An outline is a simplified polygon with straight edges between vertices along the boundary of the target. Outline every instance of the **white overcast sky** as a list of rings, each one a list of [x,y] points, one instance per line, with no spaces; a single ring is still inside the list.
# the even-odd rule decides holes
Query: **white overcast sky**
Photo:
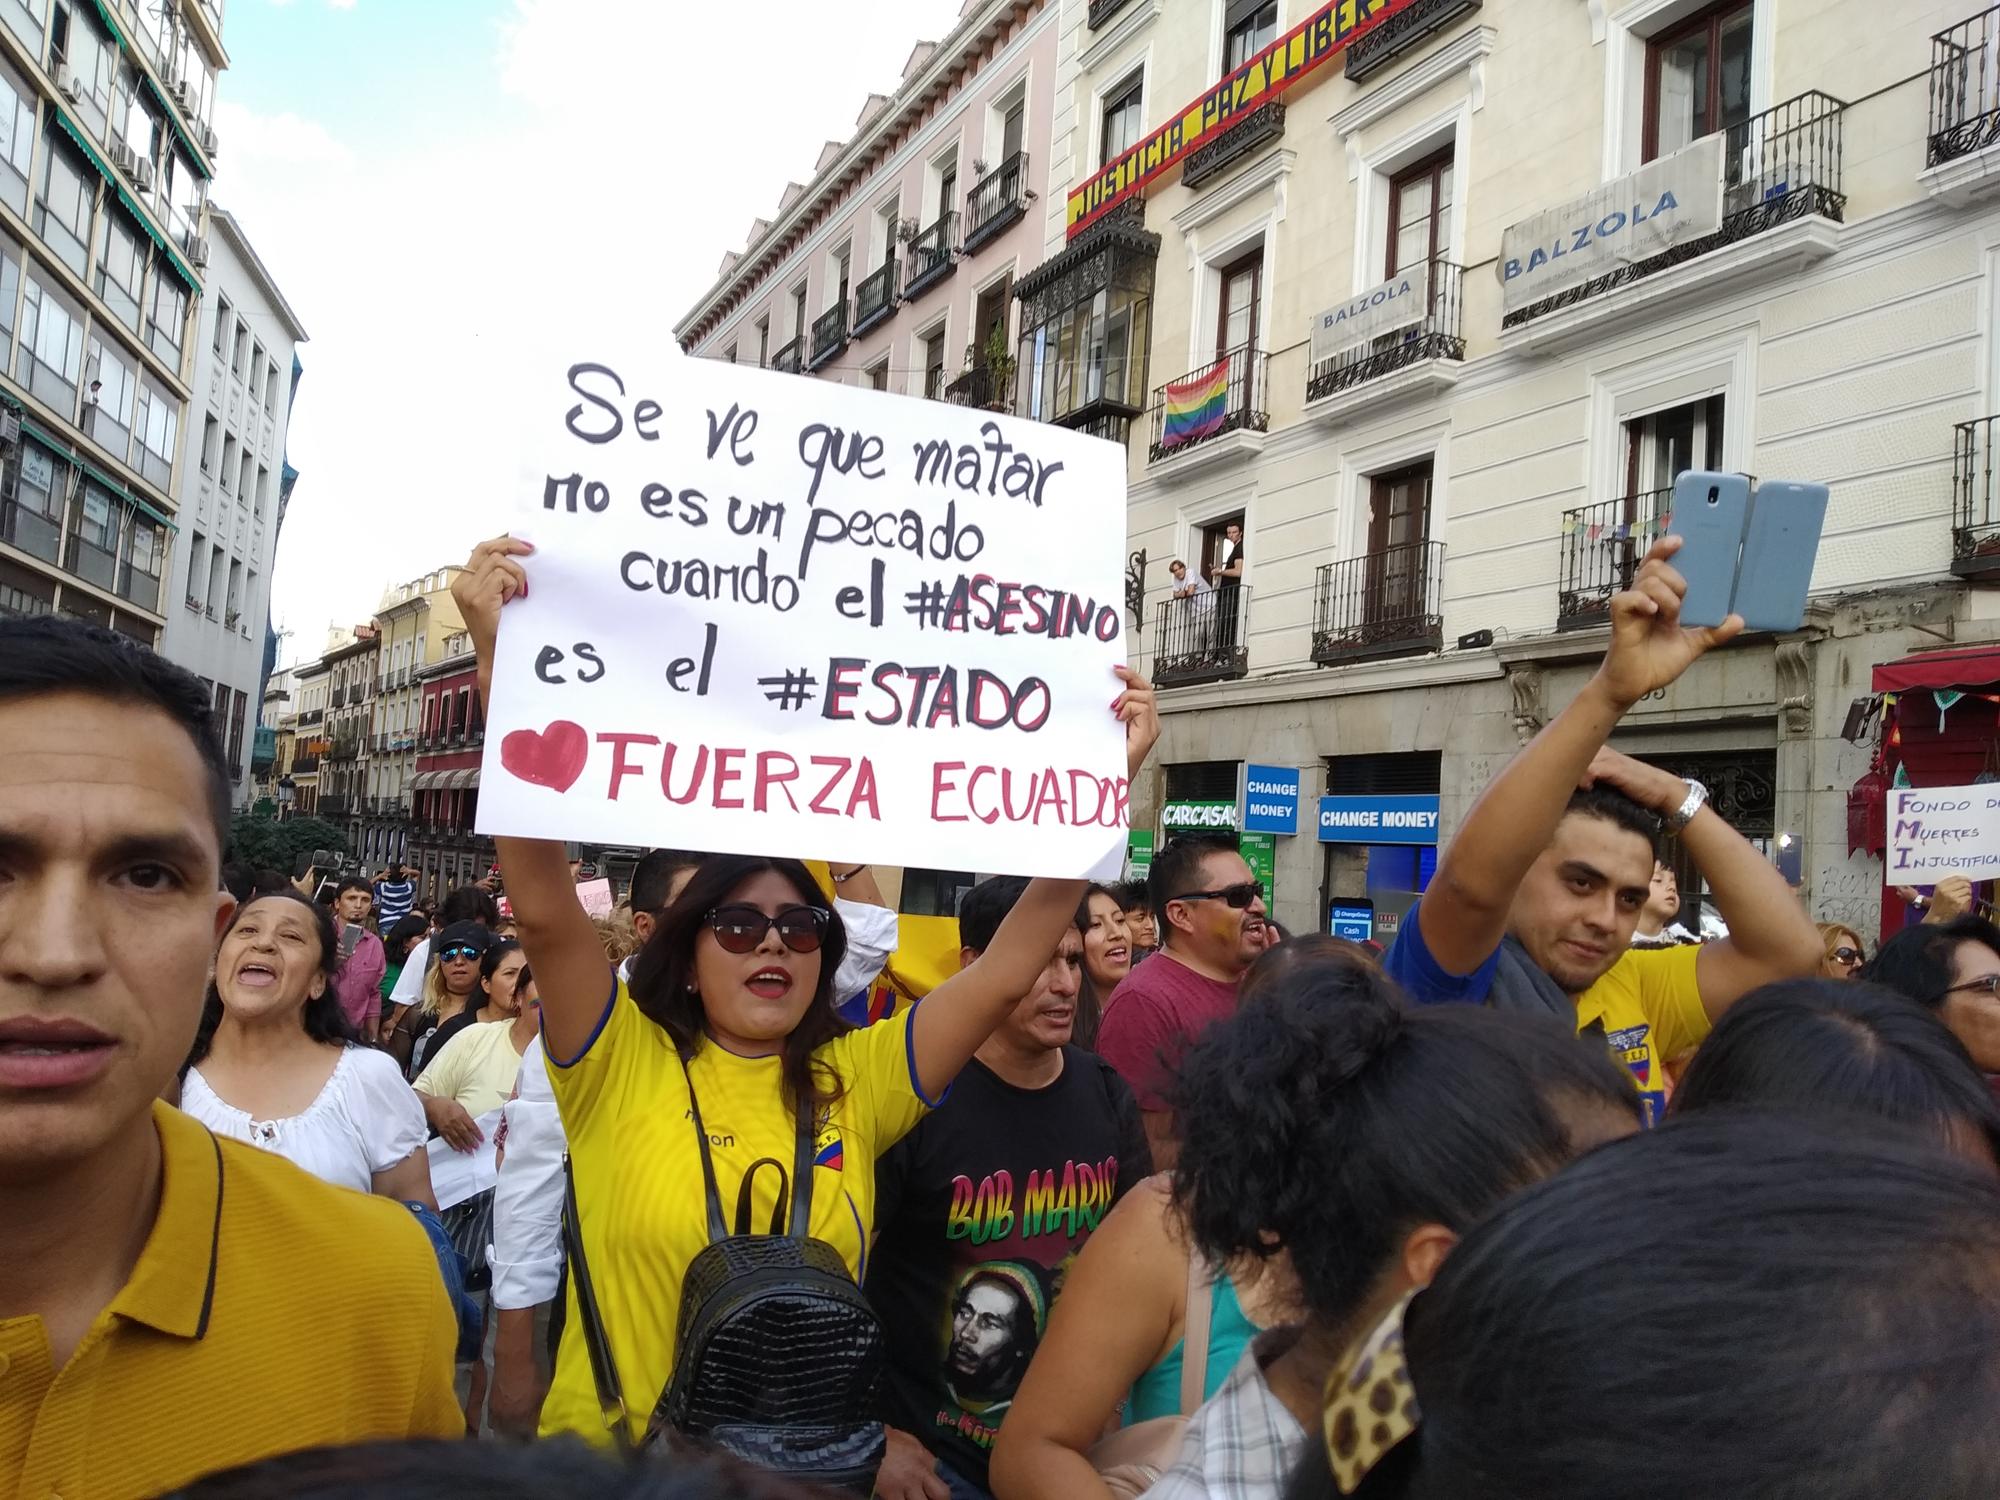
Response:
[[[232,71],[223,76],[217,126],[223,146],[214,201],[236,214],[311,335],[288,447],[301,476],[279,546],[272,604],[286,662],[318,654],[328,627],[367,620],[385,588],[464,557],[474,541],[503,527],[518,455],[500,412],[512,369],[556,321],[594,304],[671,350],[670,331],[756,217],[772,217],[786,180],[808,181],[826,139],[848,139],[867,92],[893,93],[912,45],[950,31],[961,0],[780,0],[706,7],[682,0],[230,0]]]

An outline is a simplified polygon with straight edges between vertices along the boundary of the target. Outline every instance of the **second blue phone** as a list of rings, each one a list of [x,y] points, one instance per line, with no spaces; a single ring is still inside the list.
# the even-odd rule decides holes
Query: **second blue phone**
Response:
[[[1683,546],[1670,562],[1688,581],[1681,614],[1682,625],[1717,626],[1732,612],[1750,508],[1750,479],[1740,474],[1690,470],[1682,473],[1675,483],[1671,532],[1683,538]]]

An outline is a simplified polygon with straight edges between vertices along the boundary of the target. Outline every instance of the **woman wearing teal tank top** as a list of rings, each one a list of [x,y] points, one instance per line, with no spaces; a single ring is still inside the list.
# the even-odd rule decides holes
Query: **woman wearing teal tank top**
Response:
[[[1101,1438],[1122,1425],[1181,1414],[1190,1257],[1189,1239],[1171,1202],[1171,1177],[1162,1173],[1131,1192],[1109,1214],[1072,1264],[1046,1333],[1003,1426],[994,1451],[991,1474],[995,1494],[1002,1497],[1059,1497],[1063,1500],[1112,1500],[1089,1454]],[[1282,1260],[1218,1278],[1206,1291],[1210,1299],[1202,1400],[1219,1388],[1260,1328],[1287,1321],[1289,1269]]]

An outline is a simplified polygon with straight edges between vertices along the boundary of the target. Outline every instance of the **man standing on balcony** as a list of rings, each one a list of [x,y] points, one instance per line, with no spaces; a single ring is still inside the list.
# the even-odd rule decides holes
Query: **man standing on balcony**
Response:
[[[1241,604],[1241,581],[1244,572],[1243,531],[1240,523],[1232,522],[1225,529],[1225,545],[1220,555],[1210,568],[1218,607],[1218,652],[1226,657],[1237,648],[1242,628],[1239,612]]]
[[[1214,594],[1209,583],[1198,574],[1190,574],[1183,560],[1175,559],[1168,564],[1174,583],[1172,598],[1183,603],[1170,640],[1163,649],[1166,655],[1179,655],[1189,651],[1206,654],[1212,649]]]

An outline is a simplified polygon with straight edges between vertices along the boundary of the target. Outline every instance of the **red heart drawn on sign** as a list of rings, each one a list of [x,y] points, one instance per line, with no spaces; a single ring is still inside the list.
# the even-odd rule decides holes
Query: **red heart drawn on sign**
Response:
[[[501,747],[501,764],[519,779],[566,793],[584,771],[589,752],[588,735],[581,726],[571,721],[553,721],[543,732],[525,728],[504,735]]]

